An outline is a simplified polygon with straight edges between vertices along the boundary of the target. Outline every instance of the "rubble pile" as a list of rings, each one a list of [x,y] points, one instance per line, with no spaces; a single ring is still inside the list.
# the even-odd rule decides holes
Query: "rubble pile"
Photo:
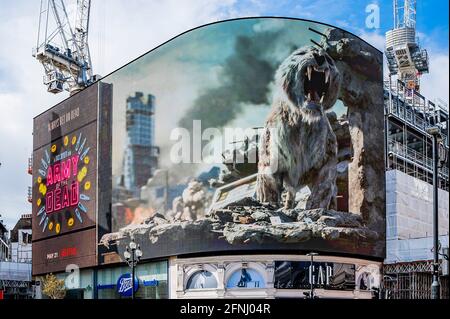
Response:
[[[282,242],[287,243],[296,243],[306,241],[315,238],[321,238],[327,240],[345,239],[370,241],[378,239],[378,234],[365,226],[360,215],[350,213],[331,210],[318,209],[310,210],[293,209],[285,210],[279,209],[275,211],[272,207],[262,206],[234,206],[236,207],[218,210],[211,214],[223,223],[223,235],[226,241],[231,244],[246,243]],[[270,217],[275,217],[275,223]]]
[[[303,210],[298,208],[286,210],[269,205],[262,204],[250,198],[247,198],[238,202],[231,204],[224,208],[213,211],[206,217],[194,221],[188,220],[183,221],[165,218],[163,214],[156,214],[149,218],[139,225],[130,225],[123,228],[113,236],[109,233],[109,238],[127,238],[136,236],[145,237],[152,243],[160,241],[180,241],[193,236],[201,236],[204,240],[218,238],[224,240],[233,245],[238,244],[260,244],[277,242],[282,243],[298,243],[317,238],[333,241],[339,239],[356,241],[361,240],[368,242],[375,241],[379,238],[377,233],[367,228],[363,223],[361,215],[345,212],[321,209]],[[107,242],[108,238],[104,238],[101,242]]]

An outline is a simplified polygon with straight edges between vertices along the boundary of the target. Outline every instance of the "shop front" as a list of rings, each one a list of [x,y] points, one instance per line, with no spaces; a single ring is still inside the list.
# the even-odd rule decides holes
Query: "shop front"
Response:
[[[168,266],[167,261],[159,261],[157,262],[141,263],[137,265],[135,270],[136,276],[134,286],[136,299],[164,299],[168,298]],[[123,299],[130,298],[132,286],[131,281],[131,269],[127,266],[121,266],[102,269],[97,270],[97,295],[98,299]]]
[[[94,287],[95,269],[80,269],[75,265],[69,265],[66,270],[66,272],[56,273],[55,275],[57,279],[64,281],[64,285],[66,292],[64,299],[94,299]],[[42,286],[46,276],[36,276],[35,279],[40,284],[35,288],[37,289],[36,296],[37,299],[43,299],[48,298],[42,291]]]
[[[369,299],[374,297],[380,284],[380,262],[352,258],[329,256],[315,256],[312,264],[309,256],[289,255],[249,255],[247,256],[224,256],[193,258],[186,259],[174,258],[170,260],[170,298],[182,299],[187,298],[306,298],[313,287],[315,297],[324,298]]]

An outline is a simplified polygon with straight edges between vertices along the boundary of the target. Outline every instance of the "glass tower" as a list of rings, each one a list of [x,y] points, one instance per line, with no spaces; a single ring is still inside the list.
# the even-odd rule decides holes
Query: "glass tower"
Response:
[[[129,96],[126,101],[126,130],[127,134],[125,151],[124,156],[124,185],[127,190],[131,192],[134,196],[139,197],[140,187],[146,184],[148,179],[152,177],[157,165],[159,149],[154,144],[154,119],[155,97],[149,93],[145,98],[142,92],[136,92],[134,96]]]

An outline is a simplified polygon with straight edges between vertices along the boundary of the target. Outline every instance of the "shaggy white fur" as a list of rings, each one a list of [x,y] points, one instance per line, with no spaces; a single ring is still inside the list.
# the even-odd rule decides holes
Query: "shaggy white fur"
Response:
[[[262,202],[268,202],[276,204],[281,203],[281,194],[285,188],[288,192],[285,203],[285,208],[291,208],[294,203],[295,192],[305,185],[309,186],[311,192],[306,205],[306,209],[319,208],[331,208],[335,207],[336,186],[337,142],[325,112],[334,106],[339,93],[341,78],[340,74],[332,58],[324,51],[315,47],[304,47],[295,51],[281,64],[276,73],[276,83],[279,90],[273,101],[273,108],[266,122],[264,131],[260,139],[257,190],[257,198]]]

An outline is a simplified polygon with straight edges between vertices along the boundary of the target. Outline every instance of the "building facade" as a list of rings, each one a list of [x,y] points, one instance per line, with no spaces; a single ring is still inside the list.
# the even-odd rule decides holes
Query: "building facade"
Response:
[[[58,279],[64,280],[66,291],[65,299],[123,299],[130,298],[129,290],[124,289],[122,283],[122,277],[130,275],[131,269],[124,263],[114,263],[116,264],[103,267],[87,268],[83,269],[73,268],[69,268],[64,272],[55,273]],[[169,298],[169,291],[168,260],[161,260],[159,261],[143,261],[136,266],[136,279],[137,283],[135,293],[136,299],[165,299]],[[46,298],[40,290],[36,298]],[[42,281],[43,277],[39,276],[35,279]]]
[[[31,218],[31,214],[23,214],[19,220],[11,231],[10,242],[10,249],[11,261],[16,262],[31,263],[32,259],[32,241]]]
[[[449,120],[448,105],[440,100],[432,102],[420,93],[421,83],[427,79],[421,77],[429,71],[429,57],[426,49],[422,48],[416,36],[416,1],[404,1],[393,2],[393,28],[386,33],[385,55],[389,72],[385,81],[385,110],[387,207],[387,255],[384,268],[384,283],[385,297],[393,298],[426,299],[431,297],[432,270],[434,261],[433,244],[433,236],[438,236],[440,244],[439,251],[439,263],[441,267],[448,258],[449,221],[448,217],[449,179]],[[449,298],[448,287],[448,273],[440,267],[441,294],[442,298]],[[438,206],[438,224],[437,234],[433,234],[433,204]],[[433,203],[433,186],[437,189],[438,203]],[[437,135],[440,140],[436,150],[433,142]],[[436,172],[434,166],[435,161],[440,164]]]
[[[179,257],[174,257],[169,260],[170,278],[170,298],[174,299],[221,298],[266,298],[270,299],[291,298],[309,298],[312,285],[314,297],[324,299],[330,298],[361,299],[370,299],[375,297],[376,289],[380,284],[380,278],[381,263],[361,259],[318,255],[314,257],[312,264],[310,256],[302,255],[277,255],[236,255],[187,258]]]
[[[2,253],[0,256],[0,288],[3,298],[8,299],[31,299],[34,295],[34,291],[32,283],[31,268],[32,253],[31,234],[31,214],[23,214],[19,220],[11,231],[8,239],[3,233],[3,238],[0,237],[0,246],[2,246]],[[1,227],[4,225],[0,223]]]
[[[426,299],[431,297],[433,230],[433,156],[432,137],[426,132],[429,127],[438,127],[442,138],[439,152],[442,163],[439,169],[438,188],[438,196],[440,256],[441,265],[446,261],[444,252],[449,246],[449,171],[448,166],[449,138],[449,121],[448,112],[443,105],[429,101],[414,89],[409,88],[401,81],[391,77],[385,84],[386,146],[386,191],[387,255],[384,267],[384,297],[399,299]],[[449,299],[448,277],[441,269],[441,296]]]

